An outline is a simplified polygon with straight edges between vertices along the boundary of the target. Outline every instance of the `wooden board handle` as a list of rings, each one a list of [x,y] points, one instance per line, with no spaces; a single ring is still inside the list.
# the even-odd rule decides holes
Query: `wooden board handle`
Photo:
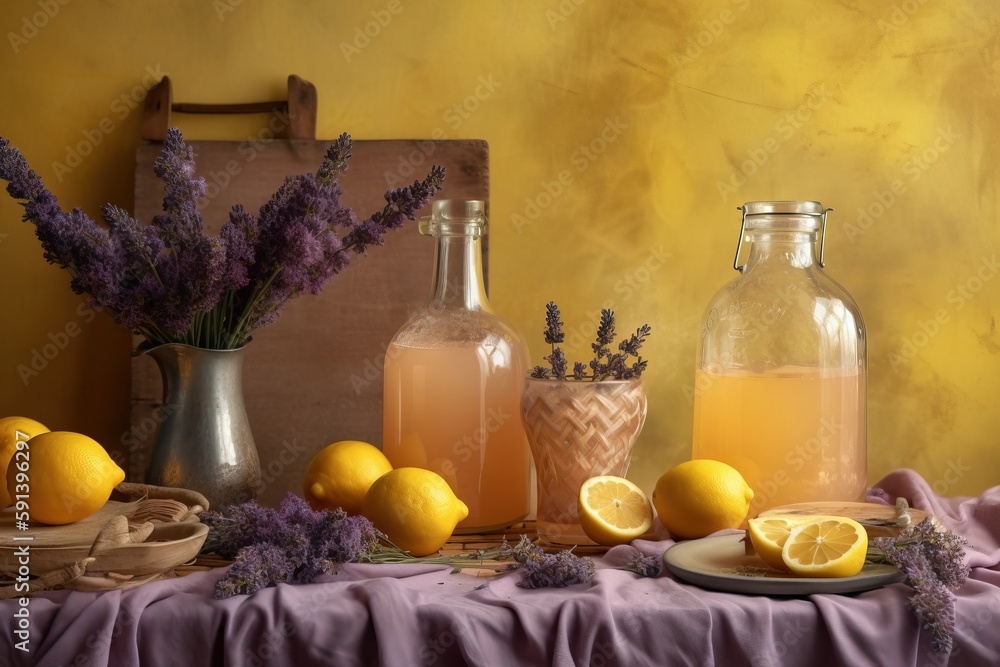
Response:
[[[293,74],[288,77],[288,100],[224,104],[176,103],[172,102],[172,85],[168,76],[164,76],[147,94],[143,108],[142,138],[149,141],[165,141],[172,113],[212,114],[287,113],[289,120],[289,138],[315,140],[316,133],[318,97],[316,87],[311,83]]]

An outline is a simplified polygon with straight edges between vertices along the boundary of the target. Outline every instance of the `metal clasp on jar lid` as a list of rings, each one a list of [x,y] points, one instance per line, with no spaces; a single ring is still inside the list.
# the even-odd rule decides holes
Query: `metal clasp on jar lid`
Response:
[[[825,268],[824,256],[827,219],[827,214],[835,209],[825,207],[818,201],[756,201],[745,203],[736,209],[742,211],[741,228],[733,264],[735,270],[742,272],[746,266],[739,263],[740,254],[744,240],[748,216],[764,215],[771,216],[794,216],[805,217],[812,216],[821,218],[821,224],[817,241],[819,246],[818,263],[821,268]]]

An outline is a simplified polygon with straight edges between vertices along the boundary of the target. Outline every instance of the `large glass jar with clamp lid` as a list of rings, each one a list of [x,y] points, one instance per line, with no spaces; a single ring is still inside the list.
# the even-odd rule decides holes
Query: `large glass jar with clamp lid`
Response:
[[[721,460],[738,469],[755,492],[750,515],[774,506],[802,502],[863,500],[867,482],[866,429],[866,334],[860,311],[848,292],[824,272],[824,242],[828,209],[816,201],[760,201],[743,204],[741,231],[733,267],[741,274],[715,294],[704,315],[697,356],[694,401],[693,457]]]

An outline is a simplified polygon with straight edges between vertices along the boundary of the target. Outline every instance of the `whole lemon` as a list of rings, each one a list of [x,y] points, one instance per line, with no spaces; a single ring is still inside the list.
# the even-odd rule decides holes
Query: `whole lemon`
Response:
[[[44,432],[28,440],[28,478],[30,515],[32,519],[46,524],[59,525],[75,522],[92,515],[105,505],[114,487],[124,480],[125,474],[98,442],[84,435],[70,432]],[[7,489],[11,496],[15,494],[17,466],[9,465],[6,475]]]
[[[457,523],[468,516],[468,508],[454,493],[446,481],[438,474],[421,468],[406,467],[395,469],[378,478],[372,485],[364,499],[362,513],[366,517],[397,546],[415,556],[426,556],[439,550],[452,534]]]
[[[663,474],[655,485],[652,500],[662,523],[673,537],[681,539],[700,538],[719,530],[739,527],[747,515],[754,493],[736,469],[724,463],[708,459],[696,459],[679,464]]]
[[[10,461],[16,450],[16,443],[20,440],[29,439],[34,436],[49,431],[47,427],[36,421],[25,417],[12,416],[0,418],[0,472],[5,474]],[[13,498],[8,491],[4,483],[0,488],[0,508],[4,508],[12,504]],[[25,437],[18,437],[19,432]]]
[[[341,508],[349,514],[360,514],[363,499],[374,481],[384,474],[392,470],[391,464],[379,448],[367,442],[351,440],[346,440],[333,443],[323,448],[311,460],[304,477],[304,496],[314,510]]]

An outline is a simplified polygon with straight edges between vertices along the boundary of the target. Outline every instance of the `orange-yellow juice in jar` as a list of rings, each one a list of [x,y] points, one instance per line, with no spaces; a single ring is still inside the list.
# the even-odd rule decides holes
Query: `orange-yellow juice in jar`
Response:
[[[696,372],[696,382],[693,457],[720,460],[736,468],[755,492],[750,512],[752,516],[769,507],[810,500],[815,501],[862,500],[866,489],[866,451],[865,432],[857,426],[865,423],[864,373],[828,375],[823,376],[804,368],[785,367],[767,375],[715,374],[702,370]],[[774,406],[781,406],[780,414],[775,415]]]

